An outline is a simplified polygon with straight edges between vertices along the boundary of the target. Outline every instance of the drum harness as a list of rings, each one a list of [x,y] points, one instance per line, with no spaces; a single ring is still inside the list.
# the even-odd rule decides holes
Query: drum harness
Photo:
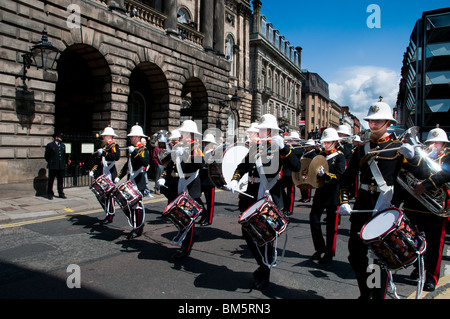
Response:
[[[194,172],[189,174],[185,174],[182,169],[181,164],[181,158],[178,156],[176,156],[175,163],[179,177],[178,189],[178,193],[180,194],[184,192],[189,195],[188,189],[187,191],[187,186],[193,182],[195,178],[199,175],[199,171],[198,169]],[[190,227],[186,228],[184,232],[181,234],[180,228],[178,232],[178,233],[172,240],[172,245],[176,245],[178,246],[182,243],[191,227],[192,227],[193,223],[192,223]],[[175,243],[175,241],[178,236],[178,239]]]
[[[272,198],[270,194],[270,190],[272,189],[279,179],[280,173],[279,173],[269,182],[264,173],[263,168],[261,156],[257,154],[255,163],[258,173],[260,177],[260,184],[258,192],[258,198],[263,198],[261,197],[266,196],[269,201],[273,202]],[[265,245],[265,251],[263,257],[261,253],[257,248],[258,253],[261,255],[262,261],[266,266],[270,268],[275,267],[282,262],[283,258],[284,260],[285,251],[288,239],[287,230],[286,231],[286,237],[281,257],[277,263],[278,254],[277,249],[278,237],[278,233],[274,240],[274,244],[273,246],[274,250],[274,254],[272,263],[268,263],[268,244]]]
[[[143,213],[142,223],[138,226],[136,228],[136,218],[132,218],[132,221],[130,220],[132,207],[131,208],[127,202],[128,209],[130,213],[130,218],[127,218],[129,224],[133,229],[137,229],[143,225],[145,221],[145,210],[141,200],[136,206],[136,209],[141,209]],[[138,170],[134,171],[133,170],[130,158],[130,154],[129,153],[128,165],[128,169],[130,174],[129,181],[131,181],[136,188],[137,190],[137,186],[135,182],[135,178],[141,173],[143,172],[144,168],[145,167],[140,167]],[[139,189],[138,192],[140,193]]]
[[[373,211],[373,215],[381,211],[386,208],[389,208],[393,195],[393,186],[388,186],[385,181],[379,168],[375,160],[377,158],[373,155],[369,160],[368,164],[375,180],[377,185],[377,189],[380,193]],[[419,276],[417,288],[416,293],[416,299],[418,299],[422,293],[425,279],[424,272],[424,256],[417,251],[416,252],[418,255],[418,268]],[[392,271],[386,267],[383,262],[383,265],[388,274],[389,278],[389,282],[392,289],[396,298],[400,299],[397,293],[397,289],[393,280]],[[364,154],[368,154],[370,150],[370,143],[364,144]],[[361,184],[360,188],[367,190],[371,190],[368,188],[372,185]]]
[[[103,173],[106,177],[112,181],[112,178],[110,170],[111,170],[115,163],[114,161],[108,162],[106,161],[105,157],[102,157]],[[106,198],[105,199],[104,211],[107,216],[109,213],[111,202],[111,201]],[[111,215],[115,215],[114,203],[113,206],[113,211],[114,212],[110,213]]]

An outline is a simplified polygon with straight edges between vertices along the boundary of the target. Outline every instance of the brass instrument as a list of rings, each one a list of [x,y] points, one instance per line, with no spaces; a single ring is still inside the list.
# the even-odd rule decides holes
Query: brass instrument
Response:
[[[432,213],[442,217],[450,217],[450,208],[445,209],[446,189],[450,187],[449,182],[437,190],[425,191],[422,195],[418,196],[414,194],[415,186],[422,181],[411,173],[403,169],[402,168],[397,178],[397,182],[404,188]],[[440,171],[441,167],[429,157],[427,152],[424,150],[425,146],[417,140],[417,135],[418,127],[412,127],[403,133],[399,138],[399,140],[407,140],[408,143],[414,146],[416,151],[420,154],[430,170],[430,175],[434,174]]]
[[[321,155],[318,155],[312,159],[306,158],[301,159],[301,168],[299,172],[292,172],[292,176],[294,184],[300,189],[319,188],[323,186],[324,180],[318,178],[318,173],[322,165],[324,169],[326,171],[330,170],[329,169],[328,163],[325,157]]]

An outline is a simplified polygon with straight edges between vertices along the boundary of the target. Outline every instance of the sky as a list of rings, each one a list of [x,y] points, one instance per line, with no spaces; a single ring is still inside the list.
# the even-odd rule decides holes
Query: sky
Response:
[[[326,0],[305,1],[301,0],[262,0],[261,12],[266,18],[294,47],[299,46],[303,48],[301,68],[320,75],[329,85],[330,98],[342,106],[349,106],[350,112],[358,118],[363,126],[367,128],[367,122],[363,120],[370,106],[382,96],[384,101],[392,107],[396,104],[403,55],[409,43],[410,36],[417,20],[421,18],[423,12],[443,8],[450,7],[450,0],[342,0],[338,1]]]

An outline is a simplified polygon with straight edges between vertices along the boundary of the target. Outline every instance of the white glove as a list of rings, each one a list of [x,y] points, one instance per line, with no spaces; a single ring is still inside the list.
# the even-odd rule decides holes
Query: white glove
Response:
[[[318,176],[320,177],[324,175],[325,173],[324,168],[325,167],[321,166],[318,172]]]
[[[283,149],[285,145],[284,143],[284,139],[281,136],[277,135],[272,138],[272,143],[280,149]]]
[[[158,180],[157,182],[158,186],[161,186],[159,187],[163,186],[164,188],[165,184],[165,179],[162,179],[162,178]]]
[[[400,147],[399,152],[404,155],[404,157],[408,160],[413,158],[415,153],[414,147],[412,145],[405,143]]]
[[[94,177],[94,172],[93,171],[89,171],[89,175],[90,177]]]
[[[119,183],[120,179],[121,178],[117,177],[114,179],[114,183],[116,184]]]
[[[184,151],[183,147],[178,147],[175,149],[175,153],[178,157],[182,157],[184,153]]]
[[[239,189],[238,188],[238,181],[236,180],[231,180],[229,184],[225,185],[225,188],[229,191],[231,191],[234,195],[235,190]]]
[[[129,145],[128,150],[130,154],[134,152],[133,151],[135,150],[135,147],[134,146],[130,146]]]
[[[348,203],[344,203],[339,206],[338,214],[343,215],[351,215],[352,209],[350,205]]]
[[[97,150],[98,155],[101,156],[103,153],[103,149],[101,148]]]

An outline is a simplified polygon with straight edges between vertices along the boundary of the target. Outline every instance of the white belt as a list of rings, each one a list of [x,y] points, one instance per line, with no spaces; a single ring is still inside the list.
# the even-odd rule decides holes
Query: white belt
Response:
[[[379,187],[377,185],[361,184],[360,187],[362,189],[368,191],[372,193],[379,192],[381,191]]]
[[[256,183],[260,183],[260,178],[254,177],[249,177],[249,181],[251,184]]]

